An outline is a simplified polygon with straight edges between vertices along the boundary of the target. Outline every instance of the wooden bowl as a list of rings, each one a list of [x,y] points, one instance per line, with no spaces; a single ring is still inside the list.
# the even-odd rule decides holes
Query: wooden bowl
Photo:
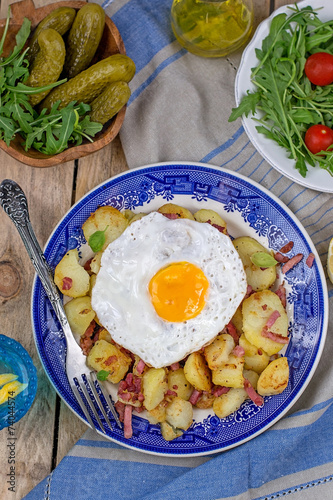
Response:
[[[72,146],[57,155],[46,155],[32,148],[27,151],[21,146],[22,140],[21,136],[16,136],[9,146],[2,140],[0,140],[0,148],[14,158],[23,163],[31,166],[40,167],[49,167],[86,156],[102,148],[111,142],[115,138],[119,131],[123,122],[126,110],[125,105],[116,116],[109,122],[104,127],[95,137],[92,143],[87,141],[78,146]],[[36,9],[33,0],[21,0],[23,1],[11,4],[11,20],[7,34],[4,50],[5,55],[15,44],[15,37],[22,24],[24,17],[28,18],[31,22],[32,31],[42,19],[55,9],[64,6],[71,7],[77,10],[87,3],[84,1],[62,1],[50,4]],[[119,32],[112,20],[107,15],[105,18],[105,26],[101,42],[95,57],[97,61],[117,53],[125,54],[125,48]],[[0,22],[0,37],[7,20],[3,19]]]

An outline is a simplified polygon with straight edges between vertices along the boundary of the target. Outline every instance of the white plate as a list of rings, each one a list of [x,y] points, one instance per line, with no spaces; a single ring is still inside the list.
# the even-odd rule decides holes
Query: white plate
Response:
[[[277,250],[289,241],[294,241],[293,253],[303,253],[305,257],[293,270],[283,276],[287,292],[288,306],[287,310],[290,321],[290,341],[285,353],[290,364],[290,382],[285,391],[277,396],[265,398],[265,404],[260,408],[249,400],[243,403],[239,410],[226,418],[220,420],[211,410],[194,410],[194,423],[181,437],[169,442],[162,438],[159,426],[150,424],[143,414],[133,414],[133,438],[126,440],[122,430],[115,425],[113,417],[109,416],[114,425],[113,432],[106,428],[107,438],[132,449],[160,455],[186,456],[203,455],[225,450],[241,444],[261,433],[274,423],[294,404],[309,382],[320,358],[327,330],[328,304],[326,281],[320,261],[314,246],[306,232],[292,212],[275,197],[256,183],[239,175],[211,165],[180,162],[158,164],[128,171],[107,181],[94,189],[73,206],[54,230],[45,248],[45,256],[53,269],[68,250],[74,248],[81,249],[85,242],[81,224],[101,205],[112,205],[120,210],[129,209],[139,212],[151,212],[169,201],[186,207],[194,212],[202,207],[216,210],[227,223],[229,234],[233,237],[245,235],[252,236],[269,248]],[[74,397],[65,372],[66,343],[51,306],[38,278],[35,278],[32,297],[32,316],[35,341],[41,361],[55,389],[76,415],[86,420]],[[305,263],[305,258],[311,251],[316,255],[314,266],[310,269]],[[112,386],[111,394],[116,399],[116,387]]]
[[[313,167],[309,165],[307,174],[304,179],[295,167],[295,162],[288,158],[288,152],[273,141],[267,138],[256,130],[257,123],[250,116],[242,118],[243,125],[246,132],[253,145],[264,158],[271,165],[278,171],[293,181],[308,188],[324,192],[333,193],[333,179],[328,172],[318,167]],[[244,51],[236,77],[235,86],[235,99],[238,106],[242,98],[246,94],[248,90],[252,91],[256,89],[251,80],[251,69],[257,66],[259,62],[255,53],[256,48],[261,49],[262,41],[269,33],[270,24],[273,17],[279,14],[284,13],[290,14],[291,12],[287,5],[278,9],[267,19],[259,25],[251,41]],[[333,4],[332,0],[306,0],[298,3],[298,7],[303,8],[309,5],[314,9],[319,9],[319,18],[323,21],[333,20]]]

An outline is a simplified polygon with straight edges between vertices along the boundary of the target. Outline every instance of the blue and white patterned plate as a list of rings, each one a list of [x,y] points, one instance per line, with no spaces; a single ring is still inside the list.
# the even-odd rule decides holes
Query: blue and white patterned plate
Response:
[[[264,431],[284,415],[305,389],[313,374],[320,358],[326,335],[328,316],[328,300],[325,276],[317,253],[307,233],[289,209],[266,190],[252,181],[232,172],[209,165],[180,162],[151,165],[128,171],[107,181],[90,192],[74,205],[57,226],[46,245],[45,254],[53,269],[68,249],[81,247],[85,242],[81,228],[83,223],[98,206],[110,204],[120,210],[130,209],[136,212],[147,212],[155,210],[166,202],[173,202],[194,211],[200,208],[210,208],[217,211],[226,220],[230,237],[246,235],[254,237],[268,247],[276,251],[289,241],[294,241],[293,254],[304,253],[305,259],[283,277],[286,285],[291,339],[285,352],[290,366],[290,383],[282,394],[272,397],[266,397],[264,407],[258,407],[248,399],[238,411],[226,418],[220,419],[213,414],[212,410],[195,410],[193,426],[179,438],[168,443],[162,438],[159,426],[150,424],[143,414],[133,416],[133,437],[127,441],[123,435],[123,431],[114,424],[114,431],[107,431],[107,437],[122,445],[151,454],[185,456],[203,455],[225,450],[243,443]],[[85,417],[73,396],[65,372],[65,342],[49,302],[38,278],[33,285],[32,312],[35,341],[42,363],[55,389],[75,414],[85,421]],[[305,263],[306,256],[311,252],[315,254],[315,263],[310,269]],[[116,388],[111,394],[116,395]]]

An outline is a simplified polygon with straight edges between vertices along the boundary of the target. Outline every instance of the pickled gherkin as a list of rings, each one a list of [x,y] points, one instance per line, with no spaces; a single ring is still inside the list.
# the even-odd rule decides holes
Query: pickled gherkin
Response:
[[[103,33],[105,22],[105,13],[103,9],[99,4],[89,3],[79,10],[76,16],[68,35],[66,43],[66,56],[64,68],[64,75],[69,78],[72,78],[82,71],[87,69],[93,58],[99,45]]]
[[[46,29],[41,31],[38,37],[39,50],[32,64],[29,76],[25,83],[27,86],[34,87],[41,87],[56,82],[61,74],[65,59],[65,44],[60,34],[53,29]],[[50,91],[50,89],[36,94],[31,95],[29,99],[31,105],[35,106],[45,98]]]
[[[76,10],[72,8],[68,7],[61,7],[54,10],[49,14],[38,24],[33,33],[29,43],[29,50],[27,54],[27,58],[30,64],[32,63],[37,54],[39,49],[38,38],[39,35],[44,29],[51,28],[57,31],[60,35],[64,35],[70,28],[75,18],[76,14]]]
[[[119,112],[122,107],[128,102],[131,92],[127,83],[119,81],[106,86],[102,93],[93,100],[90,105],[91,106],[90,117],[91,121],[92,121],[104,124]]]
[[[90,104],[102,91],[108,84],[119,81],[123,81],[127,83],[132,79],[135,73],[135,64],[132,59],[125,55],[121,54],[115,54],[104,59],[91,66],[77,75],[72,79],[53,89],[45,99],[40,104],[40,109],[46,108],[50,111],[53,105],[58,101],[60,101],[59,109],[63,108],[73,101],[81,102]]]

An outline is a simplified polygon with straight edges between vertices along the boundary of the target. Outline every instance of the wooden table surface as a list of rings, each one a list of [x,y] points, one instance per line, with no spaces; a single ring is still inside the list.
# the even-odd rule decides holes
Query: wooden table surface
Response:
[[[0,430],[0,496],[1,500],[20,499],[49,474],[86,430],[86,425],[73,414],[58,396],[48,380],[39,359],[33,338],[30,311],[31,294],[34,270],[26,253],[15,227],[4,212],[0,209],[0,224],[2,236],[0,240],[0,315],[1,333],[18,340],[30,354],[38,371],[38,388],[36,398],[29,412],[15,425],[16,441],[16,494],[8,490],[7,477],[8,471],[8,454],[6,429]],[[31,221],[42,248],[54,227],[72,205],[91,189],[108,178],[124,171],[128,168],[119,137],[101,150],[85,158],[48,168],[31,167],[18,162],[0,150],[0,182],[6,178],[14,179],[22,188],[27,196]],[[255,14],[255,27],[275,9],[282,5],[293,2],[285,0],[254,0]],[[0,17],[5,19],[10,0],[0,0]],[[36,8],[52,2],[48,0],[35,0]]]

